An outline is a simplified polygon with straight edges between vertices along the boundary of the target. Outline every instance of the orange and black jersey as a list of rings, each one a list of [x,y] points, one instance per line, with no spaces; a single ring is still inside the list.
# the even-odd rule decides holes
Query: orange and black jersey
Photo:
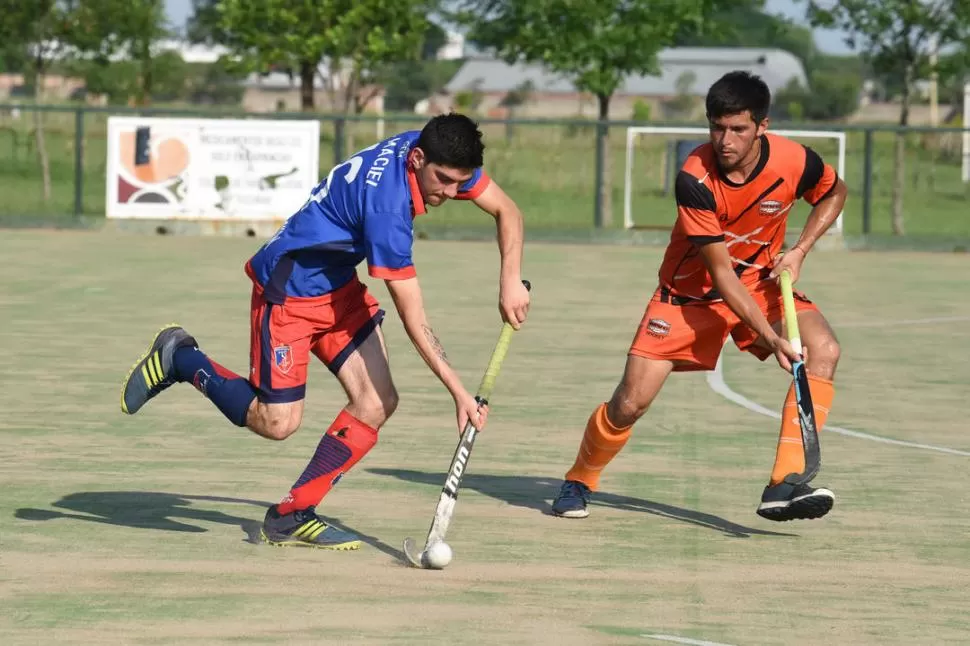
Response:
[[[678,215],[659,274],[661,289],[681,302],[719,300],[700,253],[700,246],[714,242],[725,241],[738,277],[749,288],[768,277],[770,261],[780,252],[784,239],[788,214],[797,199],[803,198],[814,206],[829,195],[837,184],[837,174],[813,149],[780,136],[766,133],[761,139],[761,155],[757,165],[747,180],[740,184],[730,181],[720,172],[712,145],[708,143],[697,148],[689,155],[677,177],[675,187]]]

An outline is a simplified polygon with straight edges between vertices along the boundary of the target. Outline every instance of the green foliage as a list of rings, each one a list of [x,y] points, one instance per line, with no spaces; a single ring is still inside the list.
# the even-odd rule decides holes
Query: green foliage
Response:
[[[810,78],[811,89],[805,88],[794,78],[783,90],[777,92],[773,100],[773,107],[776,114],[784,119],[795,121],[806,119],[814,121],[827,121],[843,119],[851,115],[858,109],[861,90],[861,77],[851,70],[847,72],[816,71]]]
[[[423,35],[421,50],[421,60],[435,60],[439,49],[448,43],[448,35],[446,30],[436,23],[429,21]]]
[[[247,0],[222,0],[217,7],[219,14],[217,29],[226,44],[247,59],[254,70],[265,71],[273,66],[301,70],[305,108],[312,108],[312,80],[317,66],[325,59],[350,64],[350,81],[347,92],[352,93],[363,83],[368,82],[382,65],[418,58],[423,35],[427,26],[425,15],[428,5],[427,0],[265,0],[258,3]],[[345,107],[349,108],[354,98],[354,94],[345,94]]]
[[[815,45],[811,30],[805,26],[796,24],[785,18],[763,12],[764,0],[753,0],[723,6],[712,14],[709,20],[719,28],[682,34],[674,44],[678,46],[713,47],[771,47],[788,51],[800,59],[807,70],[811,70],[819,53]]]
[[[890,86],[896,85],[905,99],[900,122],[905,126],[907,105],[915,80],[928,78],[930,55],[934,47],[943,50],[952,45],[970,42],[970,2],[966,0],[942,0],[932,3],[909,0],[842,0],[834,4],[808,0],[808,14],[813,25],[828,28],[840,29],[848,34],[846,41],[849,47],[861,49],[874,72]]]
[[[483,100],[483,95],[479,90],[473,89],[457,92],[454,98],[455,106],[459,112],[466,113],[475,113]]]
[[[437,92],[456,74],[462,63],[460,60],[426,60],[422,61],[398,63],[387,66],[381,70],[379,78],[385,89],[385,109],[389,111],[412,111],[417,103]]]
[[[0,0],[0,43],[3,43],[3,60],[18,63],[29,78],[45,73],[53,58],[62,48],[65,43],[72,41],[73,29],[71,9],[63,3],[52,0]]]
[[[652,115],[652,105],[649,103],[641,99],[637,99],[633,104],[632,113],[632,120],[638,122],[650,122]]]
[[[163,52],[152,59],[153,82],[150,100],[164,102],[181,101],[210,104],[238,104],[243,91],[238,76],[230,75],[220,61],[214,64],[191,64],[184,62],[177,52]],[[84,79],[88,94],[105,95],[111,104],[124,104],[138,94],[141,77],[139,62],[129,60],[109,61],[102,59],[81,59],[70,62],[64,72]]]
[[[535,89],[533,82],[530,80],[525,80],[507,93],[500,102],[500,106],[508,108],[514,108],[524,104],[528,101]]]
[[[703,29],[707,13],[719,3],[715,0],[687,3],[676,0],[603,0],[595,3],[585,0],[466,0],[457,15],[458,20],[471,27],[473,41],[491,49],[508,62],[526,61],[541,63],[551,70],[569,77],[580,90],[600,96],[602,110],[628,74],[656,74],[658,52],[671,45],[683,34]]]
[[[171,57],[162,56],[156,61],[155,43],[170,35],[165,22],[165,8],[163,0],[75,0],[76,10],[73,15],[71,44],[86,54],[92,54],[96,60],[105,61],[113,55],[119,55],[132,62],[134,67],[134,83],[129,85],[128,94],[140,105],[147,103],[155,91],[155,84],[161,76],[162,83],[171,82],[173,62]],[[126,83],[126,79],[116,83],[109,81],[104,82],[116,88]]]

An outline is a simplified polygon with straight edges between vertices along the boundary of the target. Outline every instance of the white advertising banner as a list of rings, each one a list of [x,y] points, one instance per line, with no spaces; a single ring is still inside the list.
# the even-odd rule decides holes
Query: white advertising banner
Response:
[[[302,205],[319,180],[319,122],[314,120],[251,120],[171,118],[109,117],[107,136],[107,218],[238,220],[284,220]]]

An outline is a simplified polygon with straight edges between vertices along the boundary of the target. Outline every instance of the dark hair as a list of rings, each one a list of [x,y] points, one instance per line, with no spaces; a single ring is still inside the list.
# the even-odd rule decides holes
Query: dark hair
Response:
[[[749,111],[754,121],[759,124],[768,115],[771,99],[770,90],[763,80],[758,76],[745,71],[733,71],[724,75],[710,87],[706,99],[706,108],[708,120],[712,120],[727,116]]]
[[[482,140],[482,133],[475,122],[466,116],[458,113],[450,113],[432,118],[423,128],[415,146],[421,148],[428,162],[454,168],[467,169],[476,169],[482,166],[485,146]]]

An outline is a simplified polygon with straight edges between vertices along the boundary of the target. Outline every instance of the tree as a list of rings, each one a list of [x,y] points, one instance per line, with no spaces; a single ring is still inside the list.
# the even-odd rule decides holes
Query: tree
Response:
[[[222,31],[218,6],[222,0],[192,0],[193,12],[186,23],[186,36],[190,42],[211,45],[220,44],[227,42],[227,35]]]
[[[810,73],[816,58],[820,55],[815,45],[811,30],[804,26],[796,24],[785,18],[765,13],[763,0],[752,0],[748,3],[732,4],[723,6],[713,13],[709,20],[715,24],[719,24],[719,28],[700,32],[686,32],[675,42],[675,46],[715,47],[768,47],[781,49],[791,53],[800,59]]]
[[[462,64],[460,60],[425,60],[414,62],[405,62],[388,65],[381,70],[377,80],[385,89],[385,109],[389,111],[413,111],[417,103],[441,90],[457,72]]]
[[[208,33],[216,35],[256,71],[266,71],[273,67],[296,71],[300,78],[302,110],[314,109],[314,80],[322,63],[329,63],[332,75],[344,76],[343,110],[361,111],[371,97],[360,95],[361,86],[369,82],[382,65],[406,59],[417,60],[427,23],[425,15],[429,8],[429,0],[264,0],[258,3],[247,0],[222,0],[216,7],[219,13],[217,27]]]
[[[658,73],[657,54],[687,34],[701,30],[712,10],[721,4],[718,0],[705,0],[688,4],[679,0],[470,0],[463,0],[455,18],[471,28],[473,41],[494,50],[499,57],[510,63],[523,61],[542,64],[551,71],[570,78],[579,91],[594,94],[598,102],[597,154],[602,161],[596,217],[597,226],[607,226],[611,221],[611,185],[606,121],[609,117],[610,100],[627,76],[633,74],[654,74]]]
[[[930,57],[934,50],[944,49],[949,45],[966,41],[970,35],[970,0],[840,0],[833,5],[808,0],[808,15],[813,25],[843,30],[848,34],[846,43],[854,49],[858,46],[864,51],[874,71],[884,77],[897,79],[900,83],[900,107],[899,126],[908,126],[915,81],[928,77],[931,71]],[[898,132],[895,142],[894,178],[892,192],[892,232],[897,235],[904,234],[904,223],[902,199],[905,174],[905,133]]]
[[[54,0],[34,0],[30,2],[19,0],[0,0],[0,40],[9,52],[17,52],[11,56],[22,61],[25,73],[25,85],[33,85],[37,104],[41,101],[44,79],[52,63],[62,50],[65,42],[71,35],[72,24],[70,9],[65,3]],[[51,185],[50,168],[44,133],[43,113],[39,110],[33,110],[34,131],[42,181],[43,199],[48,202],[51,197]]]
[[[72,34],[71,44],[82,52],[94,55],[95,60],[105,66],[112,57],[120,57],[132,61],[135,71],[135,83],[131,90],[135,105],[146,105],[151,99],[157,75],[172,67],[171,61],[164,59],[157,61],[157,42],[170,35],[165,23],[165,8],[163,0],[70,0],[76,7],[74,28]]]
[[[817,69],[810,76],[810,88],[805,87],[794,77],[783,89],[775,93],[772,99],[772,113],[782,118],[795,121],[803,119],[815,121],[828,121],[842,119],[858,110],[862,81],[861,75],[852,71],[842,72]]]

